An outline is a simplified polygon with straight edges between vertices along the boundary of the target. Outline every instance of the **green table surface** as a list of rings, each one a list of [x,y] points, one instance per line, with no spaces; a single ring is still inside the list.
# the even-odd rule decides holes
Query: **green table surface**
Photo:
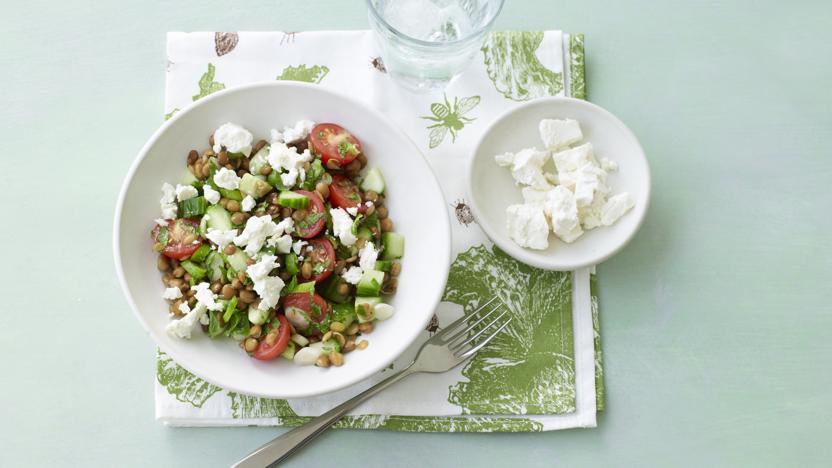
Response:
[[[620,116],[640,138],[653,168],[653,199],[644,227],[624,251],[600,267],[603,341],[608,405],[596,429],[529,434],[422,434],[331,430],[286,466],[583,466],[768,466],[829,465],[832,454],[832,284],[832,198],[829,187],[832,176],[832,7],[828,1],[508,1],[496,25],[504,29],[557,29],[586,33],[589,98]],[[63,1],[36,1],[3,3],[0,36],[0,137],[4,147],[0,175],[6,213],[0,232],[4,264],[0,272],[4,329],[0,336],[2,383],[0,393],[0,466],[225,466],[282,431],[270,428],[177,429],[164,427],[153,419],[154,345],[128,309],[115,277],[111,251],[111,225],[116,194],[131,160],[162,119],[166,31],[361,29],[368,27],[363,1]]]

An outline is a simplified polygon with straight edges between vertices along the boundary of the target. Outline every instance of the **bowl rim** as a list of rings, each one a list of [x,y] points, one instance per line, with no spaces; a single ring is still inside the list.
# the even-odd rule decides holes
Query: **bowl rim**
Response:
[[[512,257],[528,265],[543,269],[557,271],[570,271],[599,264],[615,255],[625,247],[640,229],[648,212],[651,195],[651,177],[650,168],[644,151],[637,137],[621,120],[609,111],[596,104],[580,99],[562,96],[538,98],[525,102],[503,113],[493,120],[480,137],[468,162],[466,187],[472,209],[480,227],[493,242]],[[590,256],[583,260],[570,262],[557,261],[552,258],[542,259],[510,241],[506,242],[488,222],[482,222],[483,216],[474,193],[474,171],[478,155],[487,136],[491,134],[495,127],[516,114],[523,112],[529,107],[563,102],[583,106],[592,112],[596,112],[610,118],[615,125],[635,142],[635,147],[646,168],[645,191],[645,205],[638,218],[632,230],[626,234],[615,248]]]
[[[244,389],[232,382],[225,382],[195,371],[175,350],[163,345],[140,311],[129,289],[123,267],[120,243],[120,228],[124,214],[123,209],[127,192],[139,167],[159,138],[177,121],[184,116],[194,112],[211,102],[236,93],[248,92],[260,88],[308,88],[320,93],[331,95],[348,102],[360,112],[369,114],[382,121],[387,122],[388,129],[404,140],[420,158],[432,177],[430,181],[419,181],[423,189],[432,185],[444,203],[446,198],[432,165],[410,137],[382,113],[359,100],[316,84],[288,81],[263,81],[228,88],[211,94],[183,108],[160,126],[145,143],[134,158],[121,185],[116,202],[113,225],[113,256],[117,277],[123,293],[134,315],[159,348],[179,365],[196,376],[223,389],[263,398],[279,399],[311,397],[331,393],[363,381],[387,367],[413,344],[432,317],[432,313],[426,313],[422,323],[400,339],[386,359],[379,360],[377,365],[369,365],[340,382],[326,387],[316,386],[314,390],[284,393],[255,392],[248,388]],[[437,217],[441,220],[434,228],[447,240],[441,245],[436,245],[437,253],[435,259],[437,263],[435,273],[443,279],[443,286],[431,295],[424,295],[424,309],[434,312],[443,297],[452,259],[452,240],[449,214],[444,210],[445,215]]]

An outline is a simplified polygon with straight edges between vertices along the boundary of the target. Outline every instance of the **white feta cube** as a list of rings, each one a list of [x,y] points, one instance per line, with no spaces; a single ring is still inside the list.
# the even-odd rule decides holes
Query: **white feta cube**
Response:
[[[532,186],[542,186],[544,187],[549,185],[543,173],[543,169],[547,156],[546,152],[540,151],[535,148],[527,148],[520,151],[514,155],[511,172],[517,184]]]
[[[615,222],[628,211],[634,207],[635,203],[629,193],[623,192],[609,198],[601,210],[601,223],[606,226],[612,225]]]
[[[576,203],[574,195],[571,191],[562,186],[558,186],[550,192],[546,205],[551,221],[552,229],[556,236],[565,242],[570,243],[574,241],[584,233],[581,227]]]
[[[572,119],[542,119],[539,124],[539,133],[545,147],[552,152],[572,145],[581,141],[583,137],[579,122]]]
[[[538,250],[542,250],[548,248],[548,242],[549,226],[542,207],[523,204],[510,205],[506,210],[507,220],[507,228],[511,239],[520,246]]]
[[[593,147],[591,143],[586,143],[570,149],[557,152],[552,155],[556,168],[559,174],[566,172],[573,172],[585,165],[590,164],[598,166],[598,164],[594,157]]]

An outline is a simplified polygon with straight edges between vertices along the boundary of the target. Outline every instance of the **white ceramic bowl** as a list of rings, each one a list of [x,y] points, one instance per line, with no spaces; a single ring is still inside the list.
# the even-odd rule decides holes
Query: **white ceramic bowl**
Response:
[[[212,94],[182,111],[156,131],[137,156],[125,180],[117,203],[114,227],[114,253],[117,273],[127,299],[140,322],[162,350],[182,366],[202,378],[223,388],[251,395],[275,398],[303,397],[331,392],[362,380],[388,366],[424,329],[442,295],[450,263],[450,225],[443,195],[431,168],[414,144],[384,116],[360,103],[315,85],[286,82],[274,82],[239,87]],[[349,353],[343,367],[302,367],[285,360],[262,362],[250,358],[230,339],[211,340],[200,331],[190,340],[172,338],[164,330],[169,321],[168,306],[161,296],[163,289],[149,235],[159,211],[160,187],[164,181],[175,183],[183,173],[187,153],[193,148],[206,148],[209,135],[224,122],[234,122],[252,131],[256,138],[268,138],[269,129],[291,124],[301,119],[339,123],[359,138],[371,165],[380,167],[387,182],[387,205],[396,230],[407,238],[398,289],[391,302],[397,311],[392,318],[379,324],[371,335],[366,336],[370,344],[366,351]]]
[[[469,168],[468,188],[473,211],[480,226],[499,247],[513,257],[529,265],[545,269],[566,271],[597,264],[609,258],[625,246],[641,225],[647,210],[650,191],[650,172],[644,152],[633,133],[616,117],[602,108],[586,101],[570,98],[545,98],[528,102],[502,115],[486,131],[477,146]],[[517,187],[508,169],[496,165],[494,155],[533,146],[542,148],[537,125],[544,118],[571,118],[580,122],[585,142],[592,142],[597,157],[607,157],[619,164],[619,171],[610,174],[608,181],[614,193],[629,192],[635,201],[635,207],[611,226],[597,228],[587,232],[573,243],[567,244],[550,234],[548,250],[533,250],[520,247],[511,240],[507,232],[505,210],[508,205],[522,202],[521,187]]]

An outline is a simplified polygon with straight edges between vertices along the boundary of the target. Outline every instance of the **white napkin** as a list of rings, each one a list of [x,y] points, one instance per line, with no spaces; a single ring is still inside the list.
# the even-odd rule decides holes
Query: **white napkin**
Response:
[[[600,347],[596,320],[593,328],[593,312],[597,314],[597,302],[590,292],[590,271],[586,268],[573,274],[537,271],[514,261],[493,247],[465,210],[464,163],[482,132],[497,116],[524,100],[547,95],[584,96],[582,35],[569,36],[558,31],[494,33],[470,67],[443,92],[414,95],[395,86],[386,73],[373,36],[369,31],[329,32],[168,33],[166,111],[169,116],[200,97],[227,87],[258,81],[284,79],[314,82],[362,100],[384,113],[416,142],[434,169],[447,199],[453,226],[453,263],[444,301],[436,312],[439,328],[473,307],[470,299],[486,288],[498,291],[514,313],[523,316],[511,323],[536,323],[548,333],[533,333],[520,327],[512,333],[516,342],[488,345],[474,360],[445,374],[414,375],[360,406],[337,427],[421,431],[536,431],[596,426],[596,381],[601,384]],[[169,426],[292,425],[323,412],[384,377],[383,372],[369,380],[330,395],[294,400],[269,400],[232,393],[197,378],[161,354],[157,357],[156,417]],[[410,358],[431,332],[427,331],[394,365],[394,369]],[[452,130],[444,117],[446,108],[450,114],[468,119]],[[275,122],[275,128],[292,122]]]

